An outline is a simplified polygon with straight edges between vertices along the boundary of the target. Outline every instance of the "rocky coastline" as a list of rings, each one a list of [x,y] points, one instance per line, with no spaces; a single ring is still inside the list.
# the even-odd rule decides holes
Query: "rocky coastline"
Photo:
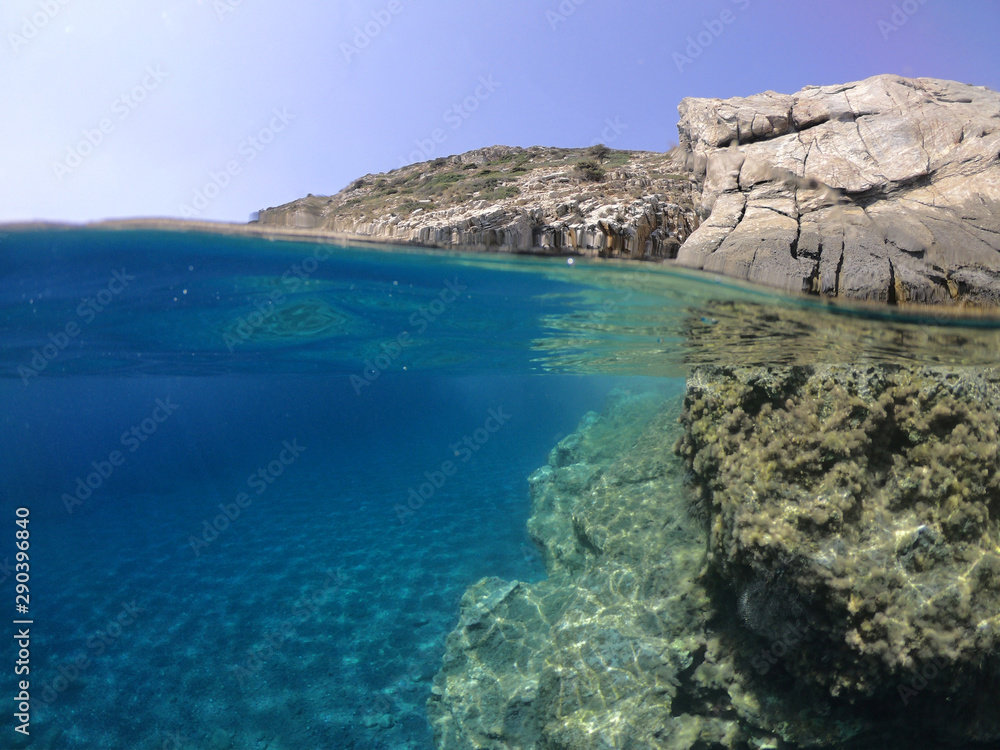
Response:
[[[255,224],[265,228],[292,228],[343,234],[390,243],[498,252],[583,254],[646,260],[675,258],[680,245],[698,227],[692,184],[682,158],[676,153],[631,152],[602,149],[523,148],[495,146],[405,167],[387,173],[363,176],[334,196],[308,196],[285,205],[260,211]]]
[[[908,303],[996,305],[1000,299],[1000,96],[989,89],[947,81],[883,75],[838,86],[808,87],[791,96],[770,92],[737,99],[685,99],[679,107],[681,148],[688,155],[700,193],[699,214],[705,220],[679,251],[678,263],[791,291],[900,304]]]
[[[682,393],[614,391],[602,413],[589,413],[529,479],[532,509],[528,530],[544,557],[548,578],[536,583],[484,579],[469,587],[427,705],[438,748],[729,750],[823,748],[993,748],[1000,744],[998,643],[1000,600],[1000,374],[995,367],[907,363],[734,365],[718,362],[691,365]],[[697,223],[671,262],[792,292],[880,303],[991,307],[998,302],[1000,99],[994,92],[945,82],[882,76],[863,82],[739,100],[685,100],[681,106],[681,152],[689,172]],[[727,326],[692,319],[692,330],[725,350],[757,316],[785,318],[789,331],[802,331],[801,322],[781,309],[748,306]]]
[[[495,146],[360,178],[334,196],[311,196],[260,211],[254,225],[262,229],[317,232],[391,243],[500,252],[578,254],[673,263],[741,279],[791,293],[893,304],[923,304],[992,307],[1000,303],[1000,94],[985,88],[943,80],[882,75],[854,83],[808,87],[794,94],[764,93],[736,99],[684,99],[679,106],[679,147],[667,153]]]

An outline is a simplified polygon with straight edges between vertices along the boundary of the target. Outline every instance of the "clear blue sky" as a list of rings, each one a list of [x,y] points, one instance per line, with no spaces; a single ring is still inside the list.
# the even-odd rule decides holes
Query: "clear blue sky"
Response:
[[[769,90],[792,93],[805,85],[842,83],[882,73],[945,78],[1000,89],[1000,4],[994,0],[698,0],[349,0],[265,2],[261,0],[4,0],[0,13],[0,133],[0,221],[39,219],[79,221],[113,217],[194,215],[211,220],[246,221],[251,211],[311,194],[331,194],[363,174],[492,144],[584,146],[603,140],[615,148],[665,150],[676,141],[677,104],[683,96],[727,97]]]

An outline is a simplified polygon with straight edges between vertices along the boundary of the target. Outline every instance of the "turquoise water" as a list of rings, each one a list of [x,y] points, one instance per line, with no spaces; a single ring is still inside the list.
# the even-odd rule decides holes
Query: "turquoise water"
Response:
[[[0,531],[0,578],[13,615],[15,508],[30,511],[31,727],[35,748],[430,748],[432,739],[424,708],[465,588],[484,576],[537,582],[546,572],[527,534],[527,477],[588,410],[599,410],[612,387],[680,394],[691,364],[722,361],[748,364],[832,361],[992,362],[998,350],[990,322],[882,315],[778,297],[737,285],[661,269],[544,259],[410,252],[165,232],[55,230],[8,233],[0,245],[0,446],[0,503],[8,531]],[[13,666],[17,651],[9,644],[3,655]]]

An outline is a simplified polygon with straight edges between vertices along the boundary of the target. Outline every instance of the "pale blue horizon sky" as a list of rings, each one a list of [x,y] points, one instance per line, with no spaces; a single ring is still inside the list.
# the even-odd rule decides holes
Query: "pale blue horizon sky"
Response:
[[[259,0],[102,0],[99,9],[78,0],[6,0],[0,12],[0,94],[4,103],[0,121],[6,144],[0,187],[0,221],[50,220],[77,221],[152,215],[246,222],[251,212],[310,194],[332,194],[363,174],[494,144],[580,147],[602,141],[615,148],[665,150],[676,142],[677,105],[684,96],[727,97],[852,81],[883,73],[952,79],[1000,90],[1000,61],[995,41],[1000,28],[1000,3],[990,0],[945,3],[941,0],[824,0],[810,3],[773,0],[501,0],[336,0],[323,4],[299,0],[267,5]]]

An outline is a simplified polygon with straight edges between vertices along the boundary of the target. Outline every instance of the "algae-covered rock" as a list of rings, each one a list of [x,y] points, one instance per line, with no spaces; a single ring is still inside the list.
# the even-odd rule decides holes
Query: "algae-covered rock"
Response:
[[[825,366],[768,368],[700,368],[690,380],[683,415],[686,436],[677,444],[702,490],[702,509],[709,519],[709,568],[721,587],[728,587],[744,628],[774,645],[794,632],[794,646],[752,658],[760,672],[777,666],[800,682],[852,701],[887,702],[887,717],[905,713],[914,706],[932,707],[932,724],[967,737],[1000,737],[1000,719],[979,703],[994,687],[1000,607],[1000,482],[997,441],[1000,375],[997,371],[879,366],[860,368]]]

